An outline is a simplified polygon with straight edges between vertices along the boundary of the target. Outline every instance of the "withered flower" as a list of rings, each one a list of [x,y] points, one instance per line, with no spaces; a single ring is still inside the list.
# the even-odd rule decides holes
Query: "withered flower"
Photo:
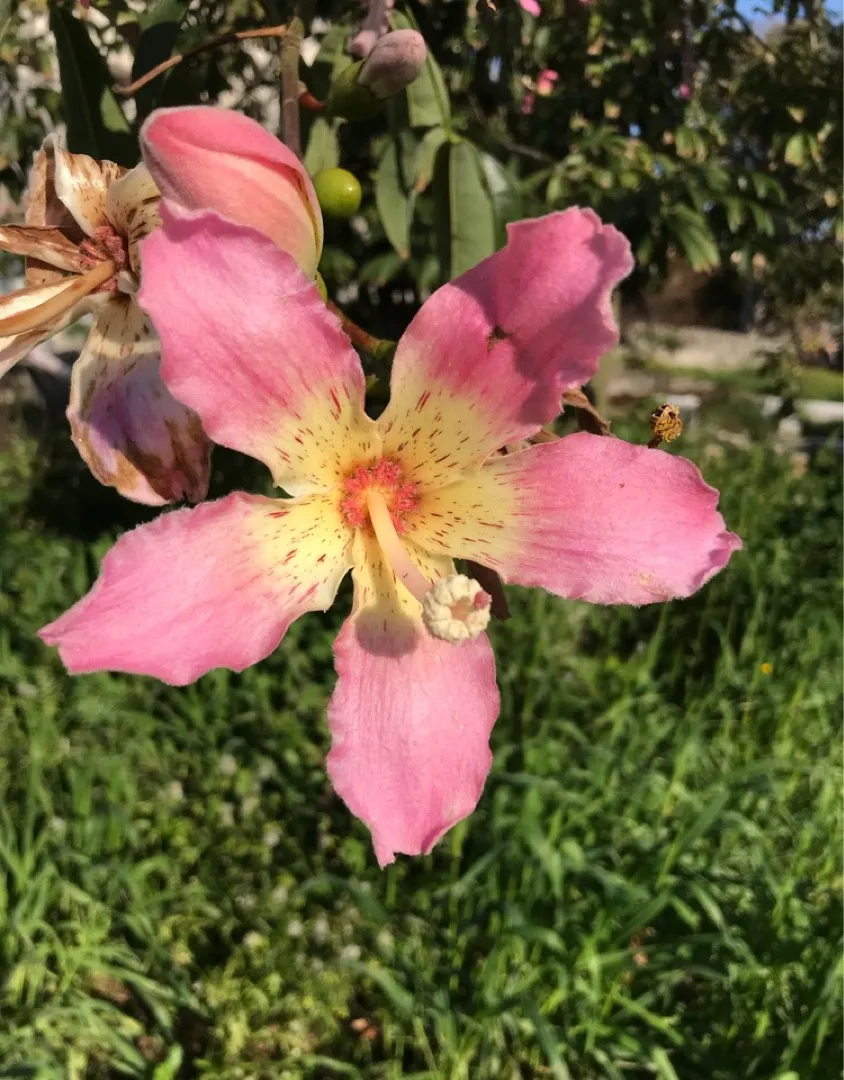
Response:
[[[73,367],[68,415],[75,445],[97,479],[134,501],[159,506],[183,498],[196,502],[207,493],[210,444],[195,413],[174,399],[160,378],[160,344],[150,322],[135,300],[140,274],[139,244],[159,223],[159,192],[144,164],[129,171],[114,163],[64,151],[51,135],[36,156],[29,181],[24,225],[0,225],[0,249],[26,257],[26,287],[0,298],[0,377],[37,345],[88,312],[94,316],[87,341]]]

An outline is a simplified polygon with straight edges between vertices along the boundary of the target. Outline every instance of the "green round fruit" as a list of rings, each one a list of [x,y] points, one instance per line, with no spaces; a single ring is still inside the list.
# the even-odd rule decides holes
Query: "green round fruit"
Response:
[[[321,209],[326,216],[338,218],[348,218],[354,215],[359,208],[362,197],[361,185],[355,176],[347,170],[340,168],[330,168],[319,171],[313,178],[313,183]]]

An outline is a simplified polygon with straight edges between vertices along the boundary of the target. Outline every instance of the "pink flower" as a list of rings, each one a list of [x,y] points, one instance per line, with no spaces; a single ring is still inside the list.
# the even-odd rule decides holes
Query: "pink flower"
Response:
[[[537,18],[541,16],[541,7],[537,0],[519,0],[520,5],[524,11]]]
[[[559,413],[561,393],[590,379],[601,354],[618,339],[609,304],[612,289],[633,267],[627,240],[589,211],[574,209],[510,226],[507,247],[433,294],[412,321],[395,353],[389,406],[376,422],[364,412],[364,375],[356,354],[309,280],[266,237],[209,213],[187,214],[164,207],[164,226],[145,242],[142,302],[162,335],[164,377],[174,394],[197,411],[212,439],[264,461],[291,498],[275,499],[239,494],[170,514],[124,535],[110,552],[90,593],[40,634],[74,674],[105,669],[149,674],[180,686],[221,665],[239,671],[271,654],[294,618],[329,607],[347,570],[353,573],[355,604],[334,646],[338,681],[327,711],[333,742],[327,765],[335,790],[370,828],[378,863],[424,852],[477,805],[491,762],[488,739],[499,708],[492,651],[484,633],[489,599],[472,580],[454,574],[453,557],[480,562],[508,581],[598,603],[646,604],[691,595],[725,564],[741,542],[724,528],[714,492],[691,463],[658,450],[582,433],[505,455],[498,448],[529,437]]]
[[[547,96],[552,93],[559,78],[559,73],[552,69],[544,69],[538,76],[536,84],[536,91],[539,96]]]
[[[687,101],[691,99],[692,95],[692,91],[689,85],[685,82],[678,85],[678,95],[682,100]]]
[[[212,209],[238,223],[260,229],[284,251],[289,252],[309,277],[315,275],[323,245],[323,218],[310,177],[297,156],[256,122],[237,112],[209,106],[198,106],[156,110],[142,127],[141,143],[144,159],[163,196],[187,210]]]
[[[87,339],[72,369],[68,415],[73,441],[95,477],[133,501],[156,506],[185,498],[193,502],[204,499],[208,489],[210,445],[195,414],[173,398],[161,380],[159,343],[146,315],[135,302],[141,272],[140,241],[159,225],[159,193],[144,164],[129,171],[116,164],[65,151],[49,136],[35,158],[28,185],[25,225],[0,225],[0,249],[26,257],[26,287],[0,298],[0,376],[33,348],[88,312],[93,316]]]
[[[532,115],[535,109],[536,95],[531,91],[527,91],[524,95],[522,102],[521,111],[522,115]]]

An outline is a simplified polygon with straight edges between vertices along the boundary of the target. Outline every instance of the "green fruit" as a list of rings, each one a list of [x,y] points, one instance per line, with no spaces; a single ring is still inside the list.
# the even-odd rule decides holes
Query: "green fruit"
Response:
[[[359,208],[362,197],[361,185],[353,174],[343,168],[330,168],[319,171],[313,179],[314,186],[321,209],[326,216],[341,218],[348,218],[355,214]]]

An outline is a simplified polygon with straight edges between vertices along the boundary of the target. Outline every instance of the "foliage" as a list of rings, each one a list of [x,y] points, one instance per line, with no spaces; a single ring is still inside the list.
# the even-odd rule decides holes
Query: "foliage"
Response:
[[[0,461],[0,732],[0,902],[2,906],[0,1059],[7,1074],[37,1078],[200,1075],[215,1080],[292,1080],[310,1076],[505,1080],[528,1076],[733,1080],[739,1060],[743,1077],[799,1080],[835,1074],[840,1054],[840,634],[827,598],[839,589],[841,502],[839,465],[822,452],[802,477],[764,448],[719,459],[706,452],[706,431],[693,452],[712,482],[724,481],[725,515],[747,541],[728,569],[692,600],[651,609],[597,609],[513,590],[514,619],[495,628],[503,709],[493,737],[496,762],[479,810],[428,857],[376,870],[365,831],[332,795],[324,774],[324,704],[333,682],[330,642],[342,614],[302,618],[275,656],[240,676],[218,671],[183,691],[124,675],[70,679],[33,633],[86,590],[115,532],[145,514],[94,483],[63,438],[53,450],[17,437]],[[246,465],[218,451],[215,487],[226,490]]]
[[[306,118],[307,162],[312,172],[342,164],[364,183],[364,209],[353,225],[332,226],[321,272],[333,294],[342,293],[357,320],[407,321],[401,301],[406,292],[414,303],[435,285],[472,265],[502,243],[506,221],[574,204],[589,205],[631,237],[640,267],[631,287],[662,279],[674,251],[698,270],[736,265],[748,291],[764,287],[769,316],[790,323],[837,315],[840,307],[840,240],[842,28],[821,4],[771,2],[773,21],[749,23],[734,0],[630,5],[622,0],[547,0],[538,20],[510,0],[487,6],[458,0],[430,5],[419,0],[394,13],[394,27],[419,25],[431,53],[422,76],[377,119],[358,125],[314,115]],[[102,65],[85,64],[85,88],[75,85],[79,35],[89,33],[98,51],[131,66],[135,78],[174,50],[185,51],[220,32],[286,20],[293,4],[160,0],[140,15],[123,0],[104,1],[85,12],[68,0],[51,0],[64,98],[74,150],[90,146],[90,133],[79,135],[80,115],[97,121],[97,109],[79,108],[86,96],[106,105],[101,134],[120,124]],[[205,52],[137,92],[135,126],[155,105],[217,100],[278,124],[278,85],[272,51],[255,43]],[[313,66],[302,71],[309,90],[322,99],[350,59],[345,50],[359,11],[345,0],[324,0],[315,34],[321,48]],[[8,128],[4,180],[17,190],[45,109],[54,113],[59,99],[39,92],[38,108]],[[29,37],[18,46],[6,31],[4,61],[49,68],[43,48]],[[538,74],[550,68],[561,74],[551,93],[543,97]],[[22,14],[43,6],[27,0]]]

